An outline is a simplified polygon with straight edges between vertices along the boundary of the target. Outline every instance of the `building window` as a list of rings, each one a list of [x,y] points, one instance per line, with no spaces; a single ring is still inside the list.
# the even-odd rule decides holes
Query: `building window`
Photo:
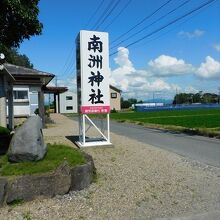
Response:
[[[73,100],[73,97],[71,96],[66,96],[66,100]]]
[[[14,99],[17,100],[28,100],[28,91],[26,90],[15,90],[14,92],[13,90]]]
[[[73,106],[66,106],[66,110],[73,110]]]
[[[117,98],[117,93],[111,93],[111,98]]]

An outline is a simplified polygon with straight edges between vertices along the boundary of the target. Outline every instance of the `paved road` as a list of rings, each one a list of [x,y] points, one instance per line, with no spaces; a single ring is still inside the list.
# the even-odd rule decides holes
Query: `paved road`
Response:
[[[192,136],[185,134],[181,134],[177,133],[145,128],[131,124],[119,123],[111,121],[111,131],[120,135],[126,136],[151,145],[164,149],[169,150],[178,154],[213,166],[220,167],[220,139],[208,138],[196,135]]]

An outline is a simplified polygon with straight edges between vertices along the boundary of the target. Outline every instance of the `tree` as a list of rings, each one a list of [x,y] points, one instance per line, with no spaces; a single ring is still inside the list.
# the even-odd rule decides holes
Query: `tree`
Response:
[[[28,39],[34,35],[41,35],[43,25],[39,22],[38,17],[39,10],[38,7],[39,0],[1,0],[0,7],[0,52],[5,54],[6,61],[13,64],[30,68],[33,68],[33,64],[31,64],[29,58],[25,55],[19,54],[16,48],[22,43],[24,39]]]
[[[12,48],[12,49],[6,47],[2,45],[0,45],[0,52],[4,54],[6,58],[6,60],[7,62],[15,65],[22,66],[29,68],[33,68],[33,64],[32,64],[27,56],[23,54],[23,55],[18,53],[17,49],[16,48]]]
[[[218,95],[213,93],[205,93],[203,94],[201,90],[199,93],[191,94],[193,93],[180,93],[175,95],[174,99],[173,104],[184,104],[201,103],[206,103],[204,104],[213,103],[217,103],[218,101]]]
[[[129,101],[125,100],[121,102],[121,108],[124,109],[131,107],[131,103]]]
[[[144,101],[140,100],[136,103],[138,104],[142,104],[143,102]]]
[[[192,94],[182,93],[178,93],[180,94],[176,94],[174,98],[173,104],[178,104],[191,103],[192,101]]]
[[[31,35],[41,35],[43,25],[39,22],[38,17],[39,10],[38,6],[39,0],[1,0],[0,7],[0,44],[5,46],[8,48],[15,47],[19,47],[20,43],[25,39],[29,39]]]
[[[121,107],[122,109],[127,108],[129,108],[133,105],[131,104],[143,103],[143,101],[142,100],[138,101],[138,100],[134,98],[130,98],[127,100],[123,100],[125,99],[121,98]]]
[[[201,103],[202,101],[202,96],[201,92],[193,94],[192,95],[193,100],[192,103]]]
[[[129,102],[132,104],[130,105],[135,104],[137,103],[137,99],[133,98],[129,98],[128,101]]]
[[[218,103],[218,95],[213,93],[204,93],[202,97],[202,103]]]

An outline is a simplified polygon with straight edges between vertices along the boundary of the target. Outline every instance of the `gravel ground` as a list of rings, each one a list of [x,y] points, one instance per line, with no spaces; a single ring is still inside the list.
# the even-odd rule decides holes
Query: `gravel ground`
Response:
[[[76,192],[72,192],[63,196],[59,196],[49,199],[39,198],[33,201],[14,206],[6,206],[0,209],[0,219],[36,219],[45,220],[51,219],[55,220],[66,219],[93,219],[98,220],[111,219],[115,220],[144,219],[158,219],[170,217],[185,216],[201,213],[214,210],[220,210],[220,173],[218,169],[209,167],[186,159],[177,155],[131,139],[117,135],[112,133],[110,138],[115,147],[97,148],[88,148],[83,150],[93,156],[98,176],[97,180],[88,188],[84,190]],[[44,130],[44,135],[46,143],[64,143],[76,147],[69,139],[73,135],[77,135],[78,127],[76,122],[58,114],[53,114],[52,118],[57,123]]]

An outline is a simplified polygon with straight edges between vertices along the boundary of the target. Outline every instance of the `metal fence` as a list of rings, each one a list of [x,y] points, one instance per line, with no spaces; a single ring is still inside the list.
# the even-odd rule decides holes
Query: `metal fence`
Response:
[[[175,105],[169,105],[159,106],[151,107],[147,107],[143,105],[144,106],[135,106],[135,111],[138,112],[156,111],[171,110],[184,110],[201,109],[220,109],[220,104],[179,104]]]

